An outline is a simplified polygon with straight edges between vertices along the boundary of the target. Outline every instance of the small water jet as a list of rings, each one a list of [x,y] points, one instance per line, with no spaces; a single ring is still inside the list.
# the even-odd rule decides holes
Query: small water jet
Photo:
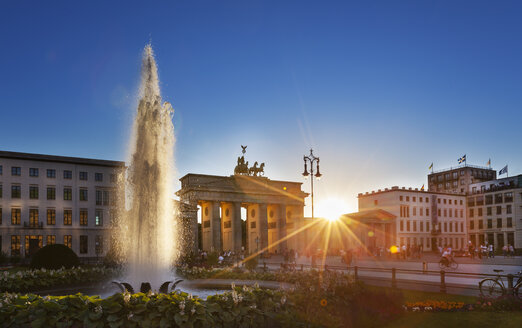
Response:
[[[140,286],[144,290],[158,287],[168,291],[168,283],[172,282],[172,266],[178,255],[178,237],[172,197],[174,195],[173,184],[174,160],[173,156],[174,146],[174,129],[172,121],[173,111],[172,106],[167,102],[162,102],[156,63],[151,46],[147,45],[143,51],[139,100],[130,147],[131,153],[125,186],[126,198],[120,200],[119,230],[117,236],[117,250],[127,270],[126,283],[117,283],[121,289],[133,290],[132,286]]]

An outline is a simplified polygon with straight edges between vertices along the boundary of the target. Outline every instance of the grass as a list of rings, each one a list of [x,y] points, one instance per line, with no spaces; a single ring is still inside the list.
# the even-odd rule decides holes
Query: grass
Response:
[[[446,294],[434,292],[429,292],[413,290],[397,289],[398,292],[402,293],[403,298],[405,302],[411,302],[431,300],[443,301],[454,302],[463,302],[467,304],[473,304],[477,302],[477,297],[473,296],[460,295],[450,294]],[[394,289],[387,287],[379,287],[366,285],[369,289],[382,290],[392,291]]]
[[[477,328],[486,327],[519,328],[522,326],[522,312],[440,312],[436,313],[409,313],[395,320],[384,326],[384,328],[407,328],[411,327],[430,328],[456,327],[461,328],[468,327]]]

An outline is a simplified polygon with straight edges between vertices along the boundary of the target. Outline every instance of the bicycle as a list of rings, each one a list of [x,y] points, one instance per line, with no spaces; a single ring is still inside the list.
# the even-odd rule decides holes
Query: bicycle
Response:
[[[449,268],[455,270],[458,268],[458,264],[454,259],[453,257],[449,258],[441,258],[439,262],[439,266],[441,270]]]
[[[504,283],[500,274],[503,270],[492,270],[498,274],[495,278],[485,278],[479,282],[479,289],[482,296],[487,297],[494,297],[494,298],[505,295],[507,293],[507,289]],[[518,276],[518,280],[513,286],[513,293],[515,297],[522,299],[522,271],[519,271],[516,276]]]

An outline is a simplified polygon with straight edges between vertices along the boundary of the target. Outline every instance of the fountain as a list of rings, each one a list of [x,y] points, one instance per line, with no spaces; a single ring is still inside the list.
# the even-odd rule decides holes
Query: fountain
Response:
[[[126,283],[115,283],[123,290],[133,291],[132,286],[140,286],[142,293],[153,289],[168,293],[168,285],[173,277],[172,267],[178,255],[179,244],[175,216],[175,211],[171,197],[174,193],[173,186],[174,160],[174,129],[172,121],[173,110],[171,105],[161,99],[157,67],[151,45],[147,45],[143,52],[139,101],[130,144],[130,157],[126,181],[120,183],[125,186],[126,198],[120,200],[119,227],[116,244],[127,270]]]

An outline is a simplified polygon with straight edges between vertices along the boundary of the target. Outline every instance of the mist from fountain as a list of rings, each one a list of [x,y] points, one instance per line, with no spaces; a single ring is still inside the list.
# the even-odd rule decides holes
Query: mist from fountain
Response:
[[[150,282],[153,290],[157,290],[164,281],[173,279],[172,266],[178,255],[179,244],[173,202],[174,148],[175,138],[172,120],[173,112],[172,106],[166,102],[162,103],[156,62],[151,45],[147,45],[143,53],[138,107],[134,122],[132,137],[129,146],[130,156],[125,183],[126,199],[120,199],[119,229],[116,237],[120,255],[126,267],[126,281],[137,289],[144,282]]]

